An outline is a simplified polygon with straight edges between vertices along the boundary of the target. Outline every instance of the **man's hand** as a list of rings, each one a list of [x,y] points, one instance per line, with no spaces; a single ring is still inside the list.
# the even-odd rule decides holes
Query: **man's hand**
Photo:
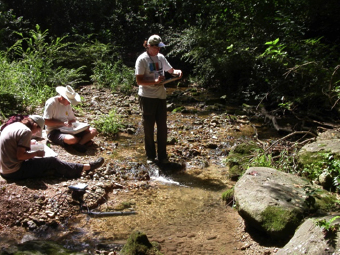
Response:
[[[165,76],[159,76],[155,81],[155,85],[160,84],[165,80]]]
[[[173,73],[171,74],[175,77],[177,77],[181,78],[183,74],[181,70],[177,69],[174,69]]]
[[[40,157],[44,157],[45,155],[45,151],[43,150],[40,150],[36,151],[36,156]]]

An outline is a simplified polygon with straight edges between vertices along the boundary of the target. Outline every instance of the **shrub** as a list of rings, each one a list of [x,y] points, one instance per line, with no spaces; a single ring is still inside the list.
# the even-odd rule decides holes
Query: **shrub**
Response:
[[[116,114],[115,110],[111,110],[108,115],[103,116],[94,122],[95,126],[99,132],[103,135],[108,136],[115,136],[120,130],[120,129],[124,127],[124,126],[121,122],[120,115]]]

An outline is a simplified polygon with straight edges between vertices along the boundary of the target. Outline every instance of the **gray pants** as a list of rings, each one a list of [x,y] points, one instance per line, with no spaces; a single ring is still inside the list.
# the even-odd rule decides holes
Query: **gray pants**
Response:
[[[166,123],[167,119],[166,100],[164,99],[153,98],[139,97],[139,101],[140,107],[142,111],[143,117],[143,121],[145,140],[145,145],[146,155],[148,159],[156,159],[156,151],[154,137],[154,133],[155,123],[157,126],[157,147],[158,159],[162,160],[167,158],[166,148],[167,138],[167,125]]]

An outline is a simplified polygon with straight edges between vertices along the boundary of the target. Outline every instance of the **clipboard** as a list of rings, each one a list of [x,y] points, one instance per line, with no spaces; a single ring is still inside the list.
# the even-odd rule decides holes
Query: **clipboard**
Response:
[[[163,82],[161,83],[164,85],[171,82],[181,79],[181,77],[179,76],[175,77],[174,77],[167,79]]]

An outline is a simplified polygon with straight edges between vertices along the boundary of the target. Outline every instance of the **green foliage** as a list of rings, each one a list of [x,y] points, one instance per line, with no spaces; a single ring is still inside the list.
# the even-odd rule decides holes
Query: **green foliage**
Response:
[[[227,204],[231,203],[234,199],[234,187],[230,189],[229,189],[222,193],[222,200],[226,202],[226,204]]]
[[[304,202],[308,208],[315,208],[316,201],[315,196],[321,191],[320,189],[316,189],[310,186],[311,185],[307,185],[303,187],[303,188],[307,196]]]
[[[82,68],[74,69],[67,69],[57,65],[64,50],[70,44],[63,42],[64,38],[58,38],[49,44],[46,41],[48,35],[47,31],[42,32],[37,24],[36,31],[30,30],[30,37],[24,37],[22,33],[16,33],[22,37],[13,46],[8,49],[7,54],[1,53],[0,58],[0,73],[1,77],[0,82],[0,88],[2,92],[12,94],[21,99],[23,107],[32,106],[31,111],[33,111],[35,106],[43,104],[47,98],[54,94],[54,87],[58,85],[68,83],[75,84],[80,82],[82,76],[81,72]]]
[[[52,38],[61,38],[62,43],[66,34],[68,40],[77,43],[67,46],[67,50],[58,53],[59,61],[53,61],[48,52],[37,57],[45,58],[46,70],[34,59],[31,71],[39,73],[40,79],[29,77],[35,85],[49,80],[51,76],[63,80],[60,76],[65,77],[67,71],[62,68],[74,69],[75,73],[83,72],[100,86],[108,86],[121,91],[129,91],[134,82],[130,84],[130,72],[123,66],[132,67],[138,53],[143,50],[142,43],[150,34],[159,33],[166,43],[170,44],[166,51],[170,50],[170,61],[175,67],[184,69],[184,74],[200,85],[220,90],[228,95],[229,101],[238,99],[261,102],[272,109],[279,107],[285,111],[294,111],[299,114],[310,113],[323,110],[339,111],[338,102],[340,95],[339,83],[340,79],[339,68],[340,15],[340,6],[336,0],[322,1],[263,1],[255,0],[241,1],[235,0],[225,1],[203,0],[192,1],[174,0],[153,1],[135,0],[96,0],[60,0],[56,1],[20,0],[2,0],[0,7],[0,29],[1,49],[5,49],[17,36],[26,32],[28,27],[38,24],[45,30],[51,32],[51,39],[40,33],[46,44],[55,43]],[[23,52],[30,48],[35,39],[24,43]],[[48,69],[51,60],[53,64],[53,72]],[[117,54],[112,54],[111,45]],[[117,88],[119,83],[123,83],[122,88]],[[320,118],[327,115],[316,114]],[[114,59],[110,56],[120,56]],[[112,71],[118,75],[112,75]]]
[[[115,110],[111,110],[108,115],[103,116],[97,120],[94,121],[95,126],[99,132],[103,135],[108,136],[115,136],[123,126],[122,121],[121,123],[120,115],[116,114]]]
[[[96,62],[93,71],[93,75],[91,75],[91,81],[99,87],[107,87],[111,88],[111,90],[115,91],[119,91],[125,93],[130,93],[134,85],[136,84],[135,79],[134,71],[132,68],[128,68],[120,59],[113,64],[109,62],[104,62],[100,61]]]
[[[340,180],[340,159],[336,159],[332,153],[328,152],[320,152],[322,153],[318,153],[318,158],[314,163],[306,164],[302,170],[302,174],[312,180],[317,180],[321,174],[324,174],[330,176],[333,180],[333,185],[339,192],[340,188],[339,184]]]
[[[283,48],[284,49],[287,47],[282,44],[278,44],[279,40],[279,38],[276,39],[276,40],[264,43],[266,44],[264,45],[268,45],[268,47],[260,56],[260,57],[264,57],[281,62],[283,61],[287,52],[283,52]]]
[[[272,155],[270,154],[266,154],[258,153],[254,158],[253,157],[249,166],[262,167],[274,167],[273,162]]]
[[[291,152],[289,152],[285,149],[281,150],[279,155],[273,156],[272,153],[268,152],[264,152],[263,150],[256,150],[254,155],[249,162],[248,168],[249,167],[267,167],[274,168],[287,173],[296,173],[295,157],[297,148]]]
[[[183,106],[181,106],[176,108],[171,112],[177,113],[175,112],[181,112],[187,109]]]
[[[340,216],[336,216],[328,220],[324,219],[318,220],[315,221],[316,226],[323,228],[326,233],[326,234],[330,232],[335,233],[339,231],[340,227],[340,223],[332,223],[336,220],[340,218]]]

